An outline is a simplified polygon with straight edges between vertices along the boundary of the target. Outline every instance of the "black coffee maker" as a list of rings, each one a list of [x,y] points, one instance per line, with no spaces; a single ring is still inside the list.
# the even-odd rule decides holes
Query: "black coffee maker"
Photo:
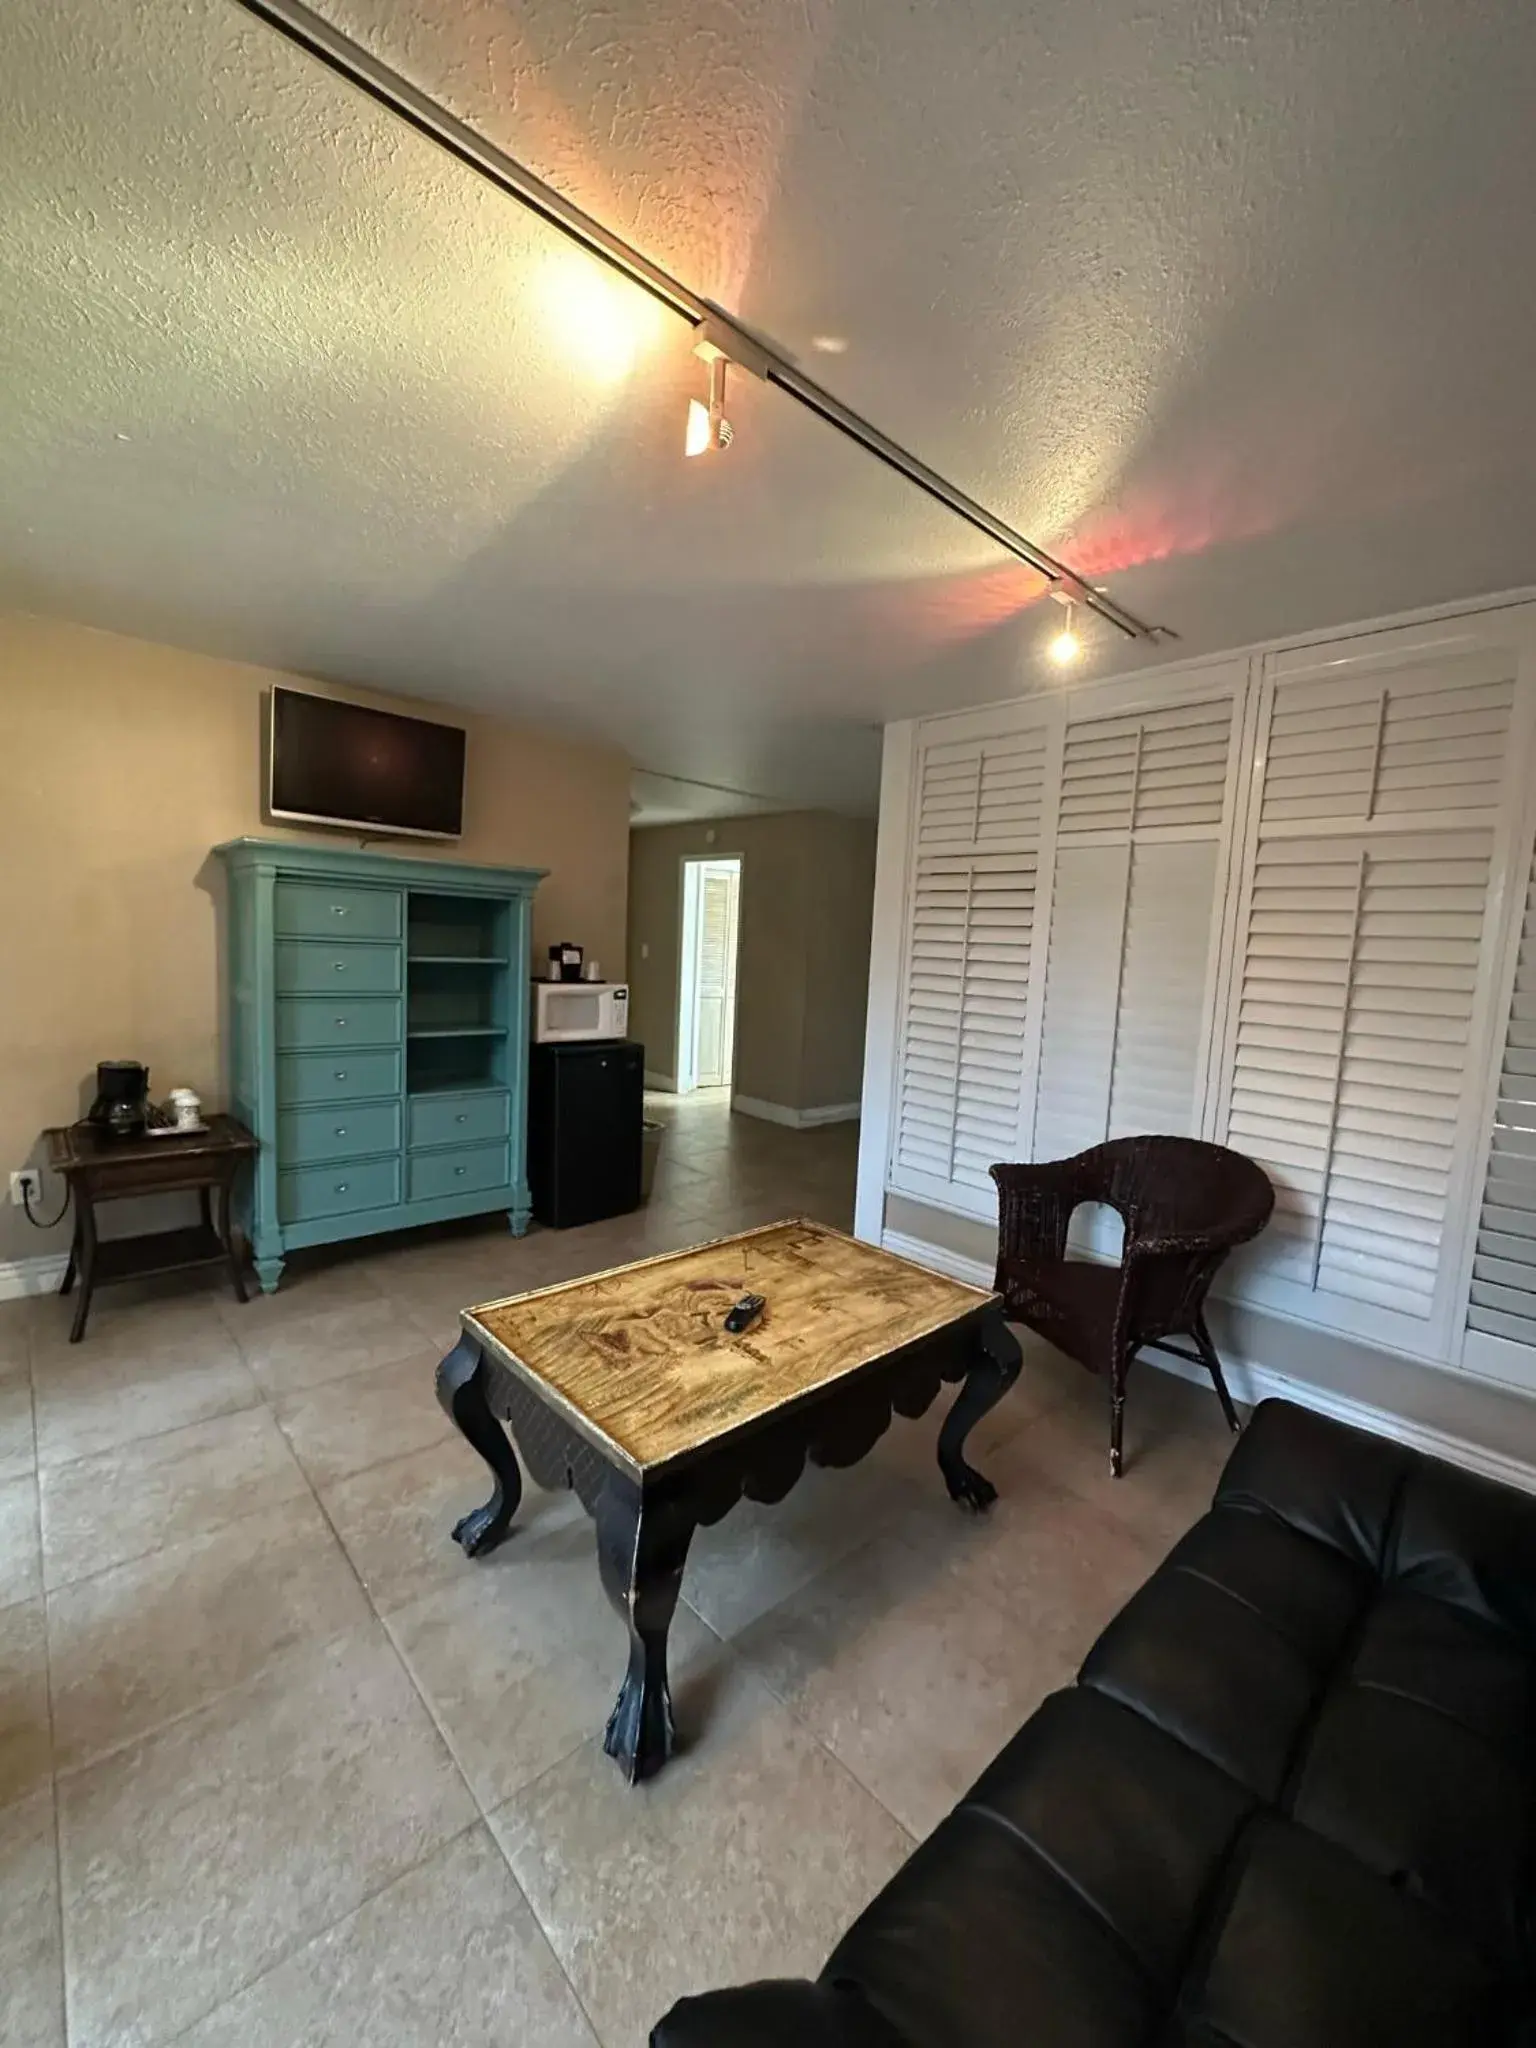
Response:
[[[99,1063],[97,1069],[97,1095],[88,1115],[88,1122],[105,1135],[122,1140],[142,1136],[146,1122],[149,1076],[147,1067],[132,1061],[113,1060]]]

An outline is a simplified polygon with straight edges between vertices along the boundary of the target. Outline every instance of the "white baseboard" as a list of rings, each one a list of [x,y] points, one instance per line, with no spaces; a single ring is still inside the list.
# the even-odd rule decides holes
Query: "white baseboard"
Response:
[[[56,1292],[67,1267],[67,1253],[56,1253],[0,1262],[0,1301]]]
[[[860,1104],[856,1102],[797,1109],[733,1092],[730,1106],[733,1111],[795,1129],[805,1129],[839,1122],[858,1121],[860,1114]]]
[[[1536,1493],[1536,1466],[1490,1446],[1415,1421],[1312,1383],[1299,1380],[1247,1359],[1223,1355],[1224,1373],[1235,1401],[1250,1406],[1267,1397],[1281,1398],[1500,1482]],[[968,1284],[990,1288],[995,1278],[990,1266],[903,1233],[883,1231],[881,1245],[901,1256]],[[1148,1351],[1138,1360],[1207,1388],[1211,1383],[1201,1367],[1169,1355]]]
[[[655,1092],[677,1093],[676,1076],[645,1070],[643,1078],[644,1088]]]

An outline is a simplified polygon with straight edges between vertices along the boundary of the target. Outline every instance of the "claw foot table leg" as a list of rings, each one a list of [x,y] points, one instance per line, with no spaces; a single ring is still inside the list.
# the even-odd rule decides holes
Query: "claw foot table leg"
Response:
[[[469,1557],[489,1552],[505,1538],[522,1496],[521,1472],[508,1438],[486,1403],[484,1361],[477,1345],[464,1337],[439,1364],[436,1377],[437,1401],[491,1470],[495,1486],[488,1502],[460,1520],[451,1533]]]
[[[655,1774],[666,1763],[674,1748],[674,1727],[666,1664],[668,1633],[680,1590],[693,1524],[673,1504],[646,1505],[638,1488],[618,1481],[605,1492],[596,1515],[598,1560],[604,1590],[629,1631],[629,1660],[625,1679],[606,1727],[604,1746],[631,1784]]]
[[[951,1499],[978,1512],[990,1507],[996,1498],[996,1487],[964,1459],[964,1445],[971,1430],[1000,1401],[1016,1380],[1022,1365],[1022,1351],[999,1311],[980,1327],[977,1354],[942,1427],[938,1445],[938,1459]]]

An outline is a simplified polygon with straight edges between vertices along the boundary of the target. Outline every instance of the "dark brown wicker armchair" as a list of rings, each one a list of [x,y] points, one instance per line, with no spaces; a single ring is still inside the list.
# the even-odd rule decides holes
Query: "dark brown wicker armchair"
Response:
[[[1110,1383],[1110,1472],[1120,1477],[1125,1386],[1130,1362],[1143,1345],[1162,1350],[1208,1369],[1230,1429],[1239,1426],[1203,1313],[1206,1294],[1227,1252],[1258,1234],[1269,1220],[1275,1198],[1269,1178],[1252,1160],[1221,1146],[1178,1136],[1140,1136],[1109,1141],[1060,1162],[997,1165],[990,1169],[999,1191],[999,1250],[996,1283],[1010,1318],[1025,1323]],[[1068,1228],[1074,1210],[1083,1203],[1104,1203],[1119,1212],[1125,1226],[1120,1266],[1066,1258]],[[1174,1335],[1191,1340],[1195,1355],[1165,1340]]]

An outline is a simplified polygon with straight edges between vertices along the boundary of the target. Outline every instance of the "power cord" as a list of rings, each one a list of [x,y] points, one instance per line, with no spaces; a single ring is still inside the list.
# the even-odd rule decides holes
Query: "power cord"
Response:
[[[40,1229],[52,1229],[62,1221],[70,1206],[71,1190],[66,1181],[63,1201],[56,1217],[52,1219],[41,1219],[32,1212],[30,1187],[24,1182],[22,1186],[22,1206],[28,1222]],[[76,1129],[90,1120],[82,1118],[70,1128]],[[38,1168],[39,1187],[41,1187],[42,1169]]]
[[[23,1182],[22,1193],[22,1205],[28,1221],[36,1227],[42,1229],[50,1229],[56,1227],[63,1219],[69,1207],[70,1201],[70,1191],[66,1183],[63,1202],[57,1215],[52,1219],[41,1219],[32,1212],[30,1187]]]

